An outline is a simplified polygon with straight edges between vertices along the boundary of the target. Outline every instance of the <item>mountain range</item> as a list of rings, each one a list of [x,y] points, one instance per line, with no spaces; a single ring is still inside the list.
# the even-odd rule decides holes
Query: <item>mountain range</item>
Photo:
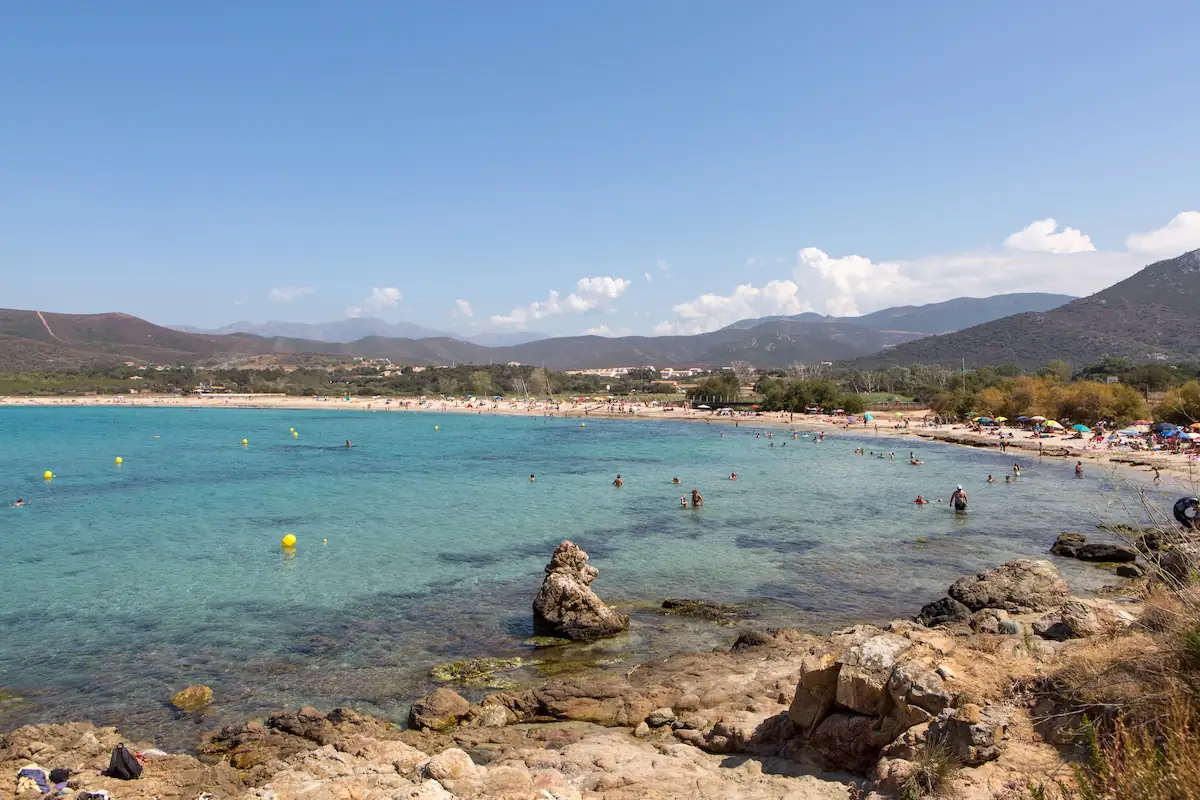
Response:
[[[450,338],[487,347],[511,346],[551,338],[545,334],[530,332],[490,332],[467,336],[427,328],[408,322],[391,323],[377,318],[359,317],[324,323],[304,323],[273,321],[262,323],[239,321],[217,329],[205,329],[181,325],[169,326],[176,330],[191,333],[222,335],[245,333],[267,338],[278,337],[318,341],[349,343],[366,337],[403,338],[409,339]]]
[[[744,320],[713,332],[686,336],[562,337],[491,346],[446,336],[415,338],[370,334],[345,343],[282,334],[299,331],[336,340],[376,326],[400,325],[376,320],[351,320],[319,326],[265,329],[270,335],[242,332],[192,332],[162,327],[125,314],[69,315],[17,310],[0,311],[0,371],[49,369],[132,360],[160,363],[234,363],[251,356],[322,354],[339,357],[387,358],[396,363],[428,364],[517,362],[563,369],[621,366],[718,366],[741,360],[765,368],[834,360],[862,368],[923,362],[958,363],[963,358],[976,365],[1007,363],[1036,366],[1058,356],[1082,363],[1108,354],[1146,360],[1160,353],[1173,358],[1193,354],[1200,339],[1200,255],[1199,251],[1152,265],[1128,279],[1090,297],[1074,300],[1064,295],[1028,294],[958,299],[927,305],[890,308],[859,317],[841,318],[812,314]],[[964,329],[938,335],[960,325]],[[392,333],[395,327],[374,328]]]
[[[1044,312],[1031,311],[1001,318],[944,335],[926,337],[882,352],[852,360],[854,366],[871,369],[920,363],[973,366],[1011,364],[1033,369],[1052,359],[1062,359],[1076,367],[1093,363],[1107,356],[1122,357],[1137,361],[1168,360],[1200,360],[1200,249],[1149,265],[1132,276],[1097,293]]]

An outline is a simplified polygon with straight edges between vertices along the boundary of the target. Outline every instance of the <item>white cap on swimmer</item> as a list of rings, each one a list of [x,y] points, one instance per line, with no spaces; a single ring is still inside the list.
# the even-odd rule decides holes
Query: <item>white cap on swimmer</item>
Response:
[[[963,489],[962,485],[957,485],[956,489],[961,490]]]

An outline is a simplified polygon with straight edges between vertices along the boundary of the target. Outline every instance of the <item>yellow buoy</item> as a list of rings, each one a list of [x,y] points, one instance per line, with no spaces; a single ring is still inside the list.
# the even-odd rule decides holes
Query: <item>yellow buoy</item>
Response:
[[[581,422],[580,425],[581,428],[586,427],[586,424]]]
[[[440,426],[436,425],[435,426],[435,431],[440,430]]]
[[[326,537],[324,540],[323,538],[323,544],[327,544],[328,541]]]
[[[293,432],[292,434],[294,438],[298,438],[298,432]]]
[[[120,457],[116,457],[115,460],[115,464],[119,466],[123,463],[123,459]]]
[[[295,546],[297,540],[295,534],[287,533],[282,539],[281,543],[284,548],[291,548]]]
[[[248,445],[248,441],[247,439],[243,439],[242,442],[243,446],[244,446]]]
[[[51,480],[54,476],[52,472],[48,470],[44,472],[43,476],[44,480]]]
[[[289,432],[294,433],[295,433],[295,431],[294,427],[290,428],[289,427]]]

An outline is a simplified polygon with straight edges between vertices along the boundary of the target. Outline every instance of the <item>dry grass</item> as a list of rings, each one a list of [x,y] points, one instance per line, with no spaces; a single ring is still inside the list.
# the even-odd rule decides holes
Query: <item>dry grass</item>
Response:
[[[914,760],[916,769],[900,789],[900,800],[919,800],[923,798],[948,796],[951,781],[962,767],[948,747],[942,744],[926,744]]]

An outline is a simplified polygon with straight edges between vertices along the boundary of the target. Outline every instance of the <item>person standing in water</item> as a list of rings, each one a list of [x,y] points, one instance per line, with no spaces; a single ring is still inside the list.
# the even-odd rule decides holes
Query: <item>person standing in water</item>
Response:
[[[967,494],[961,485],[958,485],[950,497],[950,501],[955,511],[961,512],[966,510],[967,506]]]
[[[691,500],[693,508],[698,508],[702,506],[704,501],[696,488],[691,489]]]
[[[613,486],[619,488],[623,487],[624,482],[620,474],[618,474],[612,483]]]
[[[681,495],[680,499],[681,507],[687,509],[689,504],[686,496]]]
[[[529,477],[529,481],[531,482],[535,482],[535,475],[531,473],[531,474]]]
[[[993,476],[989,474],[986,481],[987,483],[991,484],[995,482],[995,480]]]
[[[1083,466],[1081,461],[1077,461],[1074,472],[1075,472],[1076,477],[1082,477],[1083,473]]]
[[[1013,477],[1020,477],[1020,468],[1018,463],[1014,463],[1012,468],[1013,472]]]

